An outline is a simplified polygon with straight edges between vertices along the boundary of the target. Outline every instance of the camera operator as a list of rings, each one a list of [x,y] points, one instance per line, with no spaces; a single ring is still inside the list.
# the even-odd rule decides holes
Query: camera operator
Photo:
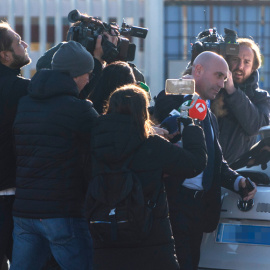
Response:
[[[133,46],[129,52],[129,47],[130,45],[127,39],[121,38],[118,27],[109,27],[107,23],[104,23],[95,18],[90,17],[86,14],[81,14],[78,10],[74,10],[69,13],[68,18],[70,22],[74,22],[71,26],[67,34],[67,39],[76,41],[82,44],[93,56],[95,61],[95,65],[93,73],[94,77],[86,87],[80,92],[80,98],[87,98],[96,85],[101,75],[102,70],[106,65],[118,60],[124,61],[135,56],[135,50]],[[38,59],[36,66],[37,71],[43,68],[47,68],[51,69],[51,60],[54,53],[58,50],[62,43],[61,43],[50,49],[42,56]],[[127,62],[133,70],[136,80],[145,83],[145,80],[143,75],[133,63]],[[143,34],[139,37],[145,38],[148,30],[147,29],[139,28]],[[127,26],[131,28],[131,33],[134,27],[135,31],[138,28],[136,27]],[[93,28],[95,29],[94,33],[88,31]],[[126,44],[124,45],[120,45],[119,49],[117,44]],[[136,31],[132,34],[136,37]],[[130,32],[125,29],[126,33]],[[122,47],[123,51],[120,51]],[[131,56],[129,54],[131,50]]]
[[[211,105],[211,109],[218,119],[220,135],[219,140],[223,151],[224,157],[230,164],[236,160],[241,155],[250,149],[250,148],[256,141],[256,136],[259,130],[262,126],[269,125],[270,103],[270,97],[267,91],[259,89],[259,74],[258,70],[262,62],[260,50],[258,46],[253,40],[246,38],[240,38],[236,40],[239,44],[239,51],[238,55],[232,55],[227,57],[227,61],[231,72],[229,72],[227,81]]]
[[[103,50],[101,43],[102,41],[102,35],[99,35],[97,38],[94,51],[93,50],[94,64],[94,68],[92,76],[93,77],[90,81],[80,93],[80,98],[84,99],[88,97],[90,93],[94,88],[98,81],[101,75],[102,69],[105,67],[106,63],[103,59],[102,57],[104,53]],[[36,65],[36,70],[38,71],[41,69],[51,69],[51,64],[52,58],[55,52],[60,48],[63,43],[64,42],[61,42],[44,53],[44,55],[39,58]],[[118,37],[114,35],[113,31],[111,34],[104,32],[103,35],[106,36],[107,40],[107,44],[111,43],[111,44],[110,48],[113,50],[117,43]],[[72,24],[71,28],[72,27],[79,25],[80,22],[75,22],[77,23]]]
[[[176,252],[181,270],[196,270],[198,266],[200,257],[200,248],[203,232],[210,232],[215,230],[219,220],[221,204],[221,185],[233,191],[237,192],[246,186],[245,179],[230,168],[224,159],[218,139],[218,125],[215,117],[209,109],[208,110],[206,117],[201,123],[205,133],[206,142],[208,153],[208,161],[207,166],[203,173],[194,178],[185,179],[181,186],[180,178],[178,184],[167,176],[166,188],[169,206],[170,218],[175,242]],[[195,90],[203,100],[213,100],[224,85],[229,71],[228,65],[224,58],[213,52],[206,51],[201,53],[196,57],[192,66],[192,70],[191,75],[188,75],[184,78],[193,78],[195,81]],[[157,96],[154,109],[157,119],[162,120],[162,116],[166,117],[173,109],[178,109],[185,100],[183,95],[176,95],[166,96],[163,91]],[[243,199],[247,200],[252,199],[256,192],[256,187]]]

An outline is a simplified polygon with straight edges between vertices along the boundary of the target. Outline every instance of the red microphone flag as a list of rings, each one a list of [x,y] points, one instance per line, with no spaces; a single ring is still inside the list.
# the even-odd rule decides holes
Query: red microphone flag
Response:
[[[198,99],[195,103],[195,105],[190,109],[189,110],[189,116],[194,119],[203,120],[205,119],[207,112],[207,105],[205,101],[200,99]],[[191,105],[195,102],[193,101],[192,101]]]

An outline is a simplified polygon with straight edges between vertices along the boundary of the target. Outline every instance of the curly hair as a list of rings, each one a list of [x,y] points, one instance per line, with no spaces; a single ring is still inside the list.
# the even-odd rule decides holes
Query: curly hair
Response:
[[[255,43],[254,40],[247,38],[238,38],[237,41],[241,47],[242,44],[252,49],[254,53],[253,69],[256,70],[260,68],[261,66],[262,61],[260,48],[259,48],[258,44]]]

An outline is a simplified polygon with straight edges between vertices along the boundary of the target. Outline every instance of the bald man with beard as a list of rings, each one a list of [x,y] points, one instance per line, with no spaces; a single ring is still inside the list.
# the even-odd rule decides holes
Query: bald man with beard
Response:
[[[168,196],[171,222],[175,241],[176,251],[181,270],[197,270],[200,257],[200,247],[203,235],[203,232],[209,232],[215,230],[219,220],[221,204],[221,185],[235,192],[245,187],[245,178],[241,176],[230,168],[224,159],[218,139],[218,127],[217,120],[209,108],[206,118],[200,123],[204,130],[208,152],[208,163],[205,171],[196,177],[184,180],[183,184],[175,185],[171,178],[166,181],[166,189]],[[199,94],[200,98],[206,101],[215,99],[216,96],[223,87],[228,75],[229,70],[227,62],[220,56],[212,52],[207,51],[200,54],[194,61],[191,75],[186,75],[185,78],[190,78],[195,80],[195,90]],[[256,192],[256,188],[243,199],[247,200],[253,198]],[[182,101],[179,100],[178,108],[183,102],[184,96],[182,96]]]

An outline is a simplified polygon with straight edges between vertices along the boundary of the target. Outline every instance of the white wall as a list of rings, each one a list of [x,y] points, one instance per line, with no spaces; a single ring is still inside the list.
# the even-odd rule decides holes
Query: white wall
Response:
[[[133,25],[139,25],[139,18],[145,18],[145,27],[150,28],[145,41],[145,52],[140,52],[138,47],[139,39],[134,37],[133,41],[137,46],[136,57],[134,62],[141,71],[145,74],[146,80],[150,87],[153,94],[162,89],[163,85],[164,68],[163,45],[163,0],[0,0],[0,16],[6,18],[13,28],[15,27],[15,17],[23,17],[24,40],[29,44],[31,40],[31,17],[39,17],[40,44],[39,51],[31,51],[29,48],[29,54],[32,59],[32,63],[23,69],[24,77],[30,77],[30,70],[34,70],[38,58],[46,51],[46,17],[55,17],[55,43],[62,41],[62,19],[67,17],[68,13],[74,9],[78,9],[81,13],[86,13],[92,16],[97,16],[102,17],[102,20],[107,22],[109,17],[116,17],[118,24],[121,24],[123,17],[132,21]]]

